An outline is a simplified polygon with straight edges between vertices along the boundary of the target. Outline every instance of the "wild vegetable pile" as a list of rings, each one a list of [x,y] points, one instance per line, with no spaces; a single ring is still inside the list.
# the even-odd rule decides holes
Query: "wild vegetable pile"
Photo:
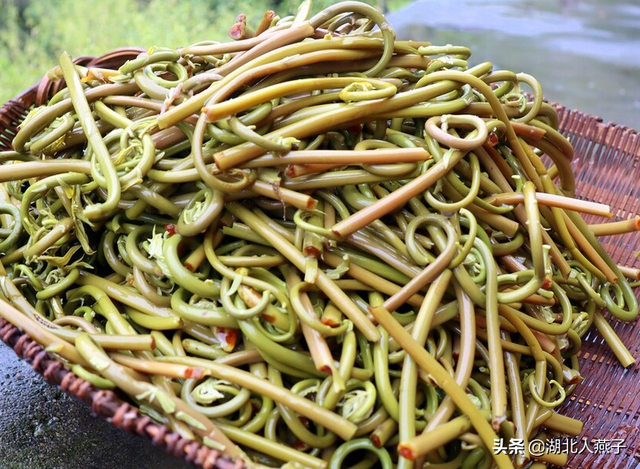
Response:
[[[491,62],[470,66],[467,47],[398,40],[384,17],[369,5],[345,1],[311,16],[306,2],[295,17],[280,18],[269,11],[254,30],[240,16],[229,43],[200,43],[176,50],[153,48],[115,70],[77,66],[66,52],[48,76],[67,83],[45,106],[32,109],[12,143],[15,150],[1,153],[1,316],[20,326],[97,388],[118,388],[144,412],[181,435],[253,465],[325,468],[382,466],[452,468],[523,467],[534,457],[538,468],[567,461],[563,454],[529,455],[527,441],[580,432],[581,423],[554,410],[581,381],[577,356],[583,334],[594,324],[626,367],[634,362],[603,316],[602,307],[620,319],[634,320],[639,310],[627,278],[637,271],[614,264],[595,237],[635,229],[635,221],[586,225],[580,212],[610,217],[608,206],[576,199],[570,142],[558,132],[557,112],[544,101],[539,83],[527,74],[493,69]],[[522,454],[494,451],[495,440],[524,442]]]

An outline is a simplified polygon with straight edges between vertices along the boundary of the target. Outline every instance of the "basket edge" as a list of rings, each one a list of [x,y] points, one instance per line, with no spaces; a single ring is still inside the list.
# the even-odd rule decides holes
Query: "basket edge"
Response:
[[[195,441],[188,440],[171,431],[164,425],[156,423],[149,417],[142,414],[139,410],[123,400],[112,391],[101,390],[81,378],[24,332],[4,319],[0,317],[0,340],[13,350],[19,358],[29,363],[36,372],[43,376],[48,383],[60,387],[62,391],[89,405],[92,413],[106,420],[117,427],[151,441],[153,445],[161,448],[170,455],[183,460],[199,468],[206,469],[242,469],[246,466],[240,461],[233,461],[215,450]]]

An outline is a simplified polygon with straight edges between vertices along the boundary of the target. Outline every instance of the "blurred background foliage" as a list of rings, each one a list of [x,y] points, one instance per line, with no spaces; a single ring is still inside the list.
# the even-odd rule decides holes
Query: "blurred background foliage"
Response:
[[[0,103],[4,103],[38,81],[43,74],[57,64],[57,58],[65,50],[75,57],[87,55],[93,56],[100,55],[118,47],[137,46],[148,48],[153,46],[178,47],[205,40],[229,41],[228,30],[233,25],[238,14],[245,13],[249,25],[256,25],[267,10],[273,10],[282,17],[295,13],[302,0],[114,0],[102,1],[80,0],[0,0]],[[383,10],[390,10],[405,4],[409,0],[363,0]],[[314,0],[312,14],[336,2],[328,0]]]

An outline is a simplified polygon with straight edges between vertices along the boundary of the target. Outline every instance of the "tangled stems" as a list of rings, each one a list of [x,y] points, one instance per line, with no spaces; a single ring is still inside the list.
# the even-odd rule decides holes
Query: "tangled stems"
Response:
[[[453,399],[456,404],[468,417],[487,447],[492,445],[496,435],[484,416],[479,411],[463,391],[450,377],[447,371],[423,348],[418,345],[415,341],[383,307],[371,309],[372,314],[397,342],[404,344],[405,349],[420,366],[431,374],[441,388]],[[508,468],[512,465],[506,455],[496,454],[494,459],[499,468]]]
[[[0,299],[2,306],[0,309],[0,315],[11,324],[25,331],[31,337],[49,350],[69,361],[84,366],[88,366],[88,362],[78,352],[74,346],[61,339],[34,321],[29,319],[24,313],[14,307],[6,300],[11,300],[11,296]],[[0,287],[4,296],[6,297],[4,282],[7,277],[0,277]]]
[[[68,159],[66,160],[52,160],[30,161],[24,162],[19,165],[2,165],[0,172],[0,182],[27,179],[33,177],[40,177],[71,172],[78,173],[90,174],[91,170],[91,165],[89,161]]]
[[[413,326],[412,336],[418,344],[423,344],[426,340],[432,324],[436,306],[440,301],[450,281],[452,275],[450,270],[446,270],[431,284],[429,291],[419,311]],[[406,355],[403,363],[399,394],[399,412],[404,415],[414,412],[418,370],[414,359],[410,355]],[[415,421],[411,419],[403,419],[399,426],[399,435],[400,441],[406,441],[415,436]],[[412,458],[400,458],[398,467],[409,467],[411,461],[420,455],[413,450]]]
[[[411,241],[414,237],[415,231],[418,225],[430,223],[440,227],[445,231],[447,238],[447,244],[439,255],[424,269],[418,275],[414,277],[399,291],[385,301],[384,306],[388,311],[393,312],[401,305],[405,303],[409,297],[416,293],[425,285],[432,282],[437,276],[441,274],[454,258],[456,249],[454,242],[456,235],[450,223],[448,223],[444,217],[434,214],[422,215],[415,218],[408,224],[405,234],[408,246],[412,245]]]
[[[380,29],[383,36],[384,48],[379,60],[374,67],[364,72],[367,75],[374,76],[384,69],[392,57],[394,49],[395,35],[391,27],[384,17],[374,8],[359,2],[342,2],[327,8],[310,19],[309,23],[315,28],[322,26],[328,20],[344,12],[354,12],[371,19]]]
[[[130,60],[118,71],[74,66],[66,55],[59,71],[69,84],[46,105],[32,111],[14,138],[15,151],[0,154],[0,249],[3,253],[2,295],[8,306],[0,312],[100,387],[116,387],[171,430],[250,463],[238,444],[260,463],[275,465],[288,461],[307,467],[368,466],[460,468],[523,465],[529,456],[490,455],[496,434],[525,441],[565,428],[575,433],[578,425],[550,411],[581,381],[576,355],[587,330],[593,323],[625,367],[634,361],[598,308],[628,321],[637,317],[637,301],[624,275],[637,276],[636,269],[615,265],[595,237],[637,230],[637,220],[587,225],[580,213],[611,216],[609,206],[574,199],[571,144],[557,131],[558,120],[532,76],[494,70],[488,62],[468,68],[469,48],[396,40],[383,17],[369,6],[347,1],[313,15],[306,3],[296,17],[280,20],[268,14],[256,30],[240,17],[233,44],[203,43],[177,50],[154,49]],[[541,156],[544,152],[555,164],[548,170]]]
[[[125,390],[130,394],[142,400],[146,400],[152,405],[162,411],[170,414],[181,412],[188,415],[198,423],[196,430],[200,433],[218,443],[227,452],[236,456],[242,456],[241,450],[235,445],[207,419],[191,411],[187,405],[180,400],[164,393],[159,389],[148,383],[139,381],[130,377],[122,366],[113,361],[94,343],[88,334],[80,334],[76,340],[78,350],[91,366],[120,388]]]
[[[422,175],[414,179],[389,195],[379,200],[374,204],[353,214],[348,218],[341,221],[335,225],[332,229],[334,233],[342,238],[344,238],[365,226],[373,221],[398,208],[405,204],[409,199],[423,192],[434,184],[449,171],[450,167],[455,165],[464,154],[460,152],[455,152],[449,161],[441,161],[432,166]]]
[[[347,440],[355,432],[356,426],[335,414],[326,412],[308,400],[298,396],[285,389],[270,385],[263,380],[240,370],[224,365],[215,364],[202,359],[195,358],[165,357],[168,362],[198,365],[209,371],[212,375],[220,379],[228,379],[254,391],[265,395],[277,402],[281,402],[304,415],[314,420]]]
[[[435,116],[428,119],[425,124],[425,129],[427,133],[441,144],[445,144],[451,148],[455,148],[461,150],[472,150],[484,144],[488,136],[488,132],[487,127],[483,120],[476,116],[470,115],[448,115]],[[461,138],[453,136],[447,132],[449,125],[472,125],[478,132],[471,138]],[[441,128],[436,124],[441,123]]]
[[[301,321],[321,334],[322,336],[327,337],[342,335],[351,328],[352,324],[348,321],[344,321],[339,327],[330,327],[317,320],[317,317],[312,317],[309,313],[308,309],[302,304],[300,293],[306,290],[310,287],[310,284],[304,282],[300,282],[293,286],[290,291],[291,305]]]
[[[280,236],[273,230],[247,209],[236,204],[234,204],[226,208],[233,214],[237,216],[250,226],[250,227],[268,237],[271,244],[284,256],[300,270],[304,272],[305,266],[304,256],[292,245],[285,239]],[[323,272],[319,272],[316,283],[335,304],[340,306],[344,314],[348,316],[356,327],[362,331],[369,340],[376,340],[379,336],[379,334],[373,325],[365,315],[353,303],[346,295],[343,291],[335,287],[332,281]]]
[[[322,78],[299,79],[294,81],[275,84],[268,87],[247,93],[234,100],[211,104],[205,107],[203,111],[206,115],[208,120],[212,122],[238,114],[260,104],[294,93],[302,93],[306,91],[317,91],[325,89],[343,88],[339,96],[344,102],[360,101],[366,99],[379,99],[391,97],[397,92],[397,88],[392,84],[381,80],[361,77],[328,77]],[[290,150],[291,146],[277,145],[267,149],[281,152]],[[242,124],[242,120],[237,118],[236,123]],[[267,145],[275,145],[275,141]]]
[[[83,90],[82,85],[73,65],[71,58],[66,52],[60,56],[60,64],[69,94],[80,123],[87,138],[88,144],[96,155],[97,163],[100,167],[100,171],[104,173],[107,181],[107,200],[101,204],[95,204],[85,208],[83,214],[90,220],[102,218],[111,213],[118,204],[121,189],[120,183],[109,153],[97,127]]]
[[[213,280],[209,279],[203,281],[196,277],[181,261],[178,254],[178,246],[182,240],[182,236],[175,234],[164,241],[162,249],[167,268],[172,278],[177,284],[194,293],[206,298],[218,297],[220,293],[220,288]]]
[[[349,453],[360,450],[367,450],[373,452],[377,457],[383,469],[390,469],[394,467],[390,456],[386,449],[376,447],[370,439],[364,438],[360,439],[355,439],[343,444],[334,451],[328,465],[329,469],[337,469],[343,467],[343,463]]]
[[[488,347],[490,364],[489,369],[492,382],[491,393],[493,415],[492,416],[492,426],[497,432],[501,424],[505,420],[506,404],[506,392],[503,357],[500,341],[500,324],[498,310],[497,283],[497,272],[491,260],[491,253],[486,245],[476,238],[474,245],[481,255],[485,260],[485,267],[487,271],[485,287],[485,294],[486,302],[485,306],[486,324],[488,339]]]
[[[12,247],[20,235],[22,230],[21,213],[14,205],[4,203],[0,205],[0,212],[11,216],[13,220],[12,225],[9,232],[0,243],[0,252],[6,252],[7,248]]]
[[[500,303],[510,303],[519,301],[529,296],[539,289],[543,284],[548,275],[546,264],[546,258],[542,241],[541,228],[539,213],[535,196],[535,186],[530,182],[526,182],[523,188],[523,192],[527,217],[527,224],[534,272],[530,280],[523,286],[515,290],[508,292],[501,292],[496,295]]]

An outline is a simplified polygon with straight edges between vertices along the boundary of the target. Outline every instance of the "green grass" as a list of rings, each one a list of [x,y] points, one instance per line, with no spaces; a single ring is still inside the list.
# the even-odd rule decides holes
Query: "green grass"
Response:
[[[101,55],[118,47],[135,46],[146,48],[157,46],[176,48],[205,40],[229,41],[228,32],[238,13],[246,13],[250,24],[256,24],[267,10],[273,9],[282,17],[296,12],[298,0],[113,0],[102,1],[74,0],[52,0],[44,2],[33,0],[0,0],[0,104],[5,102],[36,83],[49,69],[57,65],[57,59],[63,51],[69,52],[73,57]],[[316,0],[313,4],[313,14],[336,1]],[[386,3],[391,9],[403,3],[403,0],[393,0]],[[379,0],[366,0],[371,4],[377,5]]]

